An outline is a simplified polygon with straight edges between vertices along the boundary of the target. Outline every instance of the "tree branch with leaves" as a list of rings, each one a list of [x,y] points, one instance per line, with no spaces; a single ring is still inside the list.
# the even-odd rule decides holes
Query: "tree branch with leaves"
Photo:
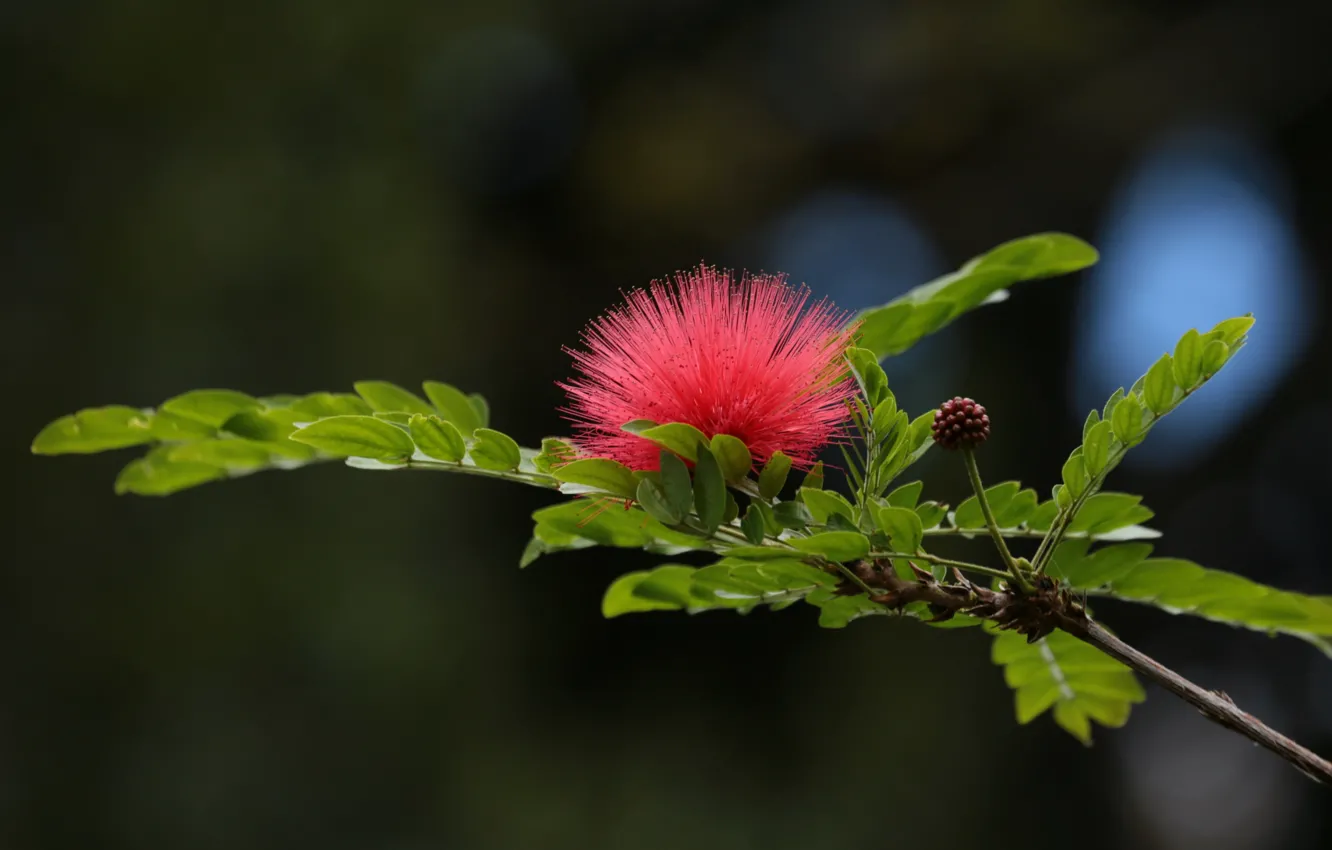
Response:
[[[1090,414],[1048,500],[1013,480],[985,487],[976,450],[991,434],[985,407],[960,396],[914,418],[899,409],[881,363],[974,308],[1004,299],[1015,283],[1077,271],[1097,260],[1090,245],[1065,234],[1043,234],[1009,242],[884,305],[851,317],[772,276],[739,279],[706,267],[636,293],[589,326],[566,389],[574,435],[527,448],[491,425],[485,399],[440,382],[425,382],[422,396],[384,381],[359,382],[353,392],[258,398],[230,390],[193,390],[147,410],[123,405],[86,409],[51,422],[31,444],[37,454],[75,454],[147,446],[116,478],[115,492],[164,496],[208,482],[327,461],[377,471],[426,470],[503,479],[573,497],[538,510],[519,566],[558,553],[599,546],[639,549],[707,564],[666,563],[616,578],[601,601],[606,617],[653,611],[748,611],[811,605],[827,629],[875,616],[909,617],[931,628],[975,628],[989,637],[1022,724],[1049,712],[1060,727],[1090,745],[1093,725],[1120,727],[1143,697],[1142,675],[1322,782],[1332,784],[1332,765],[1235,706],[1227,697],[1190,682],[1117,638],[1092,614],[1091,603],[1125,601],[1308,642],[1332,658],[1332,598],[1284,590],[1178,559],[1152,557],[1151,513],[1139,496],[1102,490],[1108,475],[1160,420],[1211,380],[1243,346],[1254,319],[1232,318],[1205,332],[1190,330],[1136,382]],[[935,446],[958,450],[974,492],[956,507],[924,497],[922,481],[900,482],[913,464]],[[989,539],[1002,567],[936,555],[930,545],[946,538]],[[831,442],[841,450],[848,490],[830,490],[818,453]],[[1031,560],[1012,555],[1007,541],[1039,540]]]

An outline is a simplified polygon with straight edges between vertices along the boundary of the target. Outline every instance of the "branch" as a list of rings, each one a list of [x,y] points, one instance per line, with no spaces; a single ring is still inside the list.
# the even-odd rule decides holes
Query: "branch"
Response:
[[[869,597],[872,601],[896,608],[918,601],[929,603],[937,621],[961,612],[990,620],[1005,629],[1011,629],[1035,639],[1058,628],[1099,649],[1194,706],[1209,719],[1275,753],[1318,782],[1332,786],[1332,763],[1265,725],[1254,716],[1239,709],[1229,697],[1202,688],[1120,640],[1088,616],[1067,591],[1043,576],[1035,593],[1025,594],[1009,589],[995,591],[971,583],[955,570],[956,584],[938,584],[928,572],[917,570],[918,581],[909,581],[896,576],[890,564],[859,561],[854,570],[863,583],[884,591]]]
[[[1213,722],[1240,734],[1289,762],[1315,781],[1332,785],[1332,763],[1267,726],[1252,715],[1239,709],[1230,698],[1202,688],[1125,643],[1089,618],[1062,613],[1059,618],[1059,627],[1125,664],[1192,705]]]

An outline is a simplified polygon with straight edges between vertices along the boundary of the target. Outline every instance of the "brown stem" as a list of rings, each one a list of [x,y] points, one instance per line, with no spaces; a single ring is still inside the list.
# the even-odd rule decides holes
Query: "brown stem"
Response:
[[[893,608],[917,601],[929,603],[942,620],[956,612],[969,613],[1035,638],[1058,628],[1097,648],[1194,706],[1207,718],[1273,752],[1316,781],[1332,786],[1332,763],[1262,723],[1256,717],[1238,708],[1228,696],[1204,689],[1117,638],[1086,615],[1084,609],[1046,578],[1032,595],[1007,590],[993,591],[971,583],[955,570],[956,584],[940,585],[925,571],[917,570],[918,581],[906,581],[895,574],[890,564],[864,561],[857,564],[854,571],[865,584],[884,590],[869,599]]]
[[[1281,757],[1318,782],[1332,785],[1332,763],[1267,726],[1251,714],[1241,710],[1227,697],[1200,687],[1127,644],[1090,619],[1063,614],[1059,619],[1060,628],[1115,658],[1197,708],[1204,716],[1224,727],[1240,734]]]

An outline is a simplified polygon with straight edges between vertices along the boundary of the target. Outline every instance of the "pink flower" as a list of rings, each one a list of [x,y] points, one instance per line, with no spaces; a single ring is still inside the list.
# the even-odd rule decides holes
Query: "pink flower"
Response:
[[[843,355],[853,333],[846,316],[824,300],[807,307],[808,289],[788,287],[784,275],[746,275],[734,284],[729,273],[702,266],[667,283],[654,282],[649,289],[631,291],[624,302],[591,323],[583,335],[584,350],[571,350],[577,374],[563,387],[571,400],[564,412],[574,425],[576,446],[585,455],[611,458],[637,470],[658,469],[660,448],[620,427],[633,419],[690,423],[709,437],[726,433],[742,440],[760,464],[780,449],[800,467],[811,464],[822,447],[842,434],[855,384],[848,377]]]

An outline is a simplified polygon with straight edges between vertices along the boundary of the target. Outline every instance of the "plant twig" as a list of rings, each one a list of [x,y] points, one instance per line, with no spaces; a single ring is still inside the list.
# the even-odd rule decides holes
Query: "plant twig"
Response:
[[[968,446],[963,449],[962,453],[969,479],[997,549],[1017,586],[1027,593],[1032,588],[1008,548],[995,516],[986,496],[973,449]]]
[[[988,575],[1003,579],[1012,578],[1008,572],[977,564],[949,559],[922,553],[912,554],[903,552],[881,551],[872,551],[866,557],[871,560],[894,559],[907,559],[956,568],[965,571]]]
[[[1332,763],[1269,727],[1252,715],[1242,710],[1229,698],[1196,685],[1118,638],[1089,618],[1062,614],[1059,619],[1060,628],[1118,660],[1192,705],[1210,720],[1245,737],[1281,757],[1318,782],[1332,785]]]
[[[1043,589],[1028,597],[1005,591],[992,591],[966,583],[959,575],[959,585],[943,585],[931,580],[907,581],[890,572],[874,572],[868,562],[860,562],[857,572],[864,582],[884,587],[884,594],[869,598],[892,608],[921,600],[940,610],[972,614],[1030,636],[1043,634],[1057,627],[1109,655],[1197,708],[1205,717],[1271,751],[1320,783],[1332,785],[1332,763],[1274,730],[1250,714],[1238,708],[1227,696],[1202,688],[1129,645],[1089,618],[1080,606],[1070,602],[1068,596],[1057,589]]]

